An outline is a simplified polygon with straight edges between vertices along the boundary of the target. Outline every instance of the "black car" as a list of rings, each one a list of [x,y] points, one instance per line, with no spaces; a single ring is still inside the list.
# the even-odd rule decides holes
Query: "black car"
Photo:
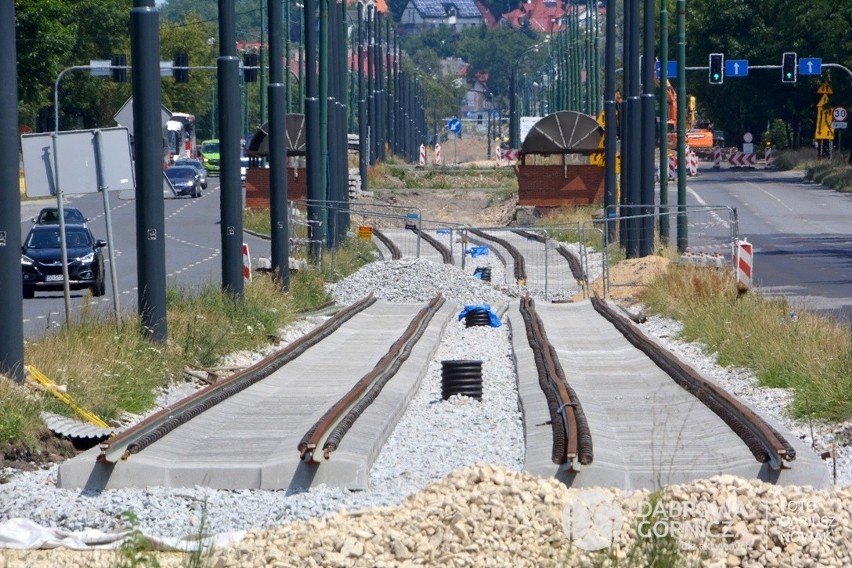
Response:
[[[33,218],[32,222],[36,224],[59,224],[59,211],[58,207],[45,207],[40,211],[38,216]],[[72,207],[63,207],[63,211],[65,223],[79,224],[84,225],[88,220],[79,209]]]
[[[195,168],[191,166],[173,166],[166,168],[165,173],[174,189],[176,195],[189,195],[192,197],[200,197],[202,193],[202,186],[200,177]]]
[[[206,189],[208,187],[207,176],[207,171],[204,166],[202,161],[197,159],[181,158],[174,161],[174,166],[189,166],[195,168],[200,177],[200,180],[202,189]]]
[[[62,290],[64,286],[60,242],[60,229],[58,224],[33,226],[26,238],[22,248],[23,298],[33,298],[36,291],[49,290]],[[90,288],[94,297],[105,295],[105,282],[104,261],[101,249],[108,244],[103,240],[95,240],[86,224],[69,224],[65,226],[69,281],[69,288],[74,289]]]

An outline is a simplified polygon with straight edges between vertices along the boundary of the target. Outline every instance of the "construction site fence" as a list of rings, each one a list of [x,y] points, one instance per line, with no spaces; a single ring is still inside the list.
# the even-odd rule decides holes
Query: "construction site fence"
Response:
[[[680,263],[720,267],[731,266],[735,242],[739,239],[737,211],[729,206],[717,205],[682,205],[660,210],[658,206],[637,204],[606,207],[604,218],[583,222],[583,233],[590,249],[602,251],[604,296],[608,295],[612,283],[609,277],[609,267],[627,256],[622,237],[625,231],[630,231],[633,236],[640,239],[633,248],[640,251],[652,251],[655,255],[662,247],[668,247]],[[650,223],[654,229],[650,232],[652,243],[640,240],[649,232],[640,229]],[[644,211],[650,209],[653,213],[617,215],[616,212]],[[664,236],[660,231],[663,219],[667,221],[668,231]]]

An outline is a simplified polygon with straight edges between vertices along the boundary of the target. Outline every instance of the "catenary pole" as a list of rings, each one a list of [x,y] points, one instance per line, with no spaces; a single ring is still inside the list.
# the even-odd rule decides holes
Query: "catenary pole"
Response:
[[[24,361],[23,344],[23,299],[21,261],[21,244],[20,227],[21,203],[19,169],[18,114],[17,88],[0,89],[0,292],[0,349],[0,375],[4,375],[19,383],[23,382]],[[15,17],[15,2],[0,2],[0,75],[11,85],[17,85]]]

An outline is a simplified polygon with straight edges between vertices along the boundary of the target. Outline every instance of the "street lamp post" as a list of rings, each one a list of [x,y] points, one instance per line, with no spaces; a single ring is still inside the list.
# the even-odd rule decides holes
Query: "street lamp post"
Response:
[[[64,198],[61,188],[59,169],[58,136],[59,130],[59,88],[60,82],[65,73],[74,70],[87,70],[108,69],[112,68],[109,61],[100,62],[92,61],[90,65],[73,66],[64,69],[58,74],[54,88],[54,131],[52,135],[52,147],[54,162],[54,187],[56,194],[60,236],[60,248],[63,278],[63,290],[66,325],[70,325],[70,290],[64,212]],[[116,270],[108,195],[106,186],[102,186],[97,189],[102,193],[107,234],[108,252],[115,318],[120,318],[120,311]],[[99,155],[101,141],[99,131],[96,137],[96,149]],[[98,181],[101,182],[100,169],[101,165],[99,159],[96,165],[99,170]]]
[[[517,106],[517,69],[522,59],[528,54],[532,52],[537,52],[540,46],[548,40],[546,39],[542,42],[534,45],[527,48],[517,56],[511,68],[510,103],[510,114],[509,135],[511,148],[518,148],[520,144],[520,139]]]

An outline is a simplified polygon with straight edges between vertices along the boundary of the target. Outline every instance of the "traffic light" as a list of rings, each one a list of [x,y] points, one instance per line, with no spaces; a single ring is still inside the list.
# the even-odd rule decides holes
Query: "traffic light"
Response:
[[[718,53],[711,53],[709,56],[709,84],[722,84],[724,79],[724,54]]]
[[[185,53],[176,53],[173,62],[173,72],[176,83],[189,83],[188,55]]]
[[[246,83],[257,82],[258,78],[258,53],[245,53],[243,59],[243,68],[244,80]]]
[[[126,82],[127,77],[126,62],[126,58],[125,54],[117,54],[112,56],[111,61],[111,70],[112,80],[115,82],[122,83]]]
[[[787,83],[796,83],[797,65],[797,54],[794,52],[784,52],[782,58],[782,82]]]

